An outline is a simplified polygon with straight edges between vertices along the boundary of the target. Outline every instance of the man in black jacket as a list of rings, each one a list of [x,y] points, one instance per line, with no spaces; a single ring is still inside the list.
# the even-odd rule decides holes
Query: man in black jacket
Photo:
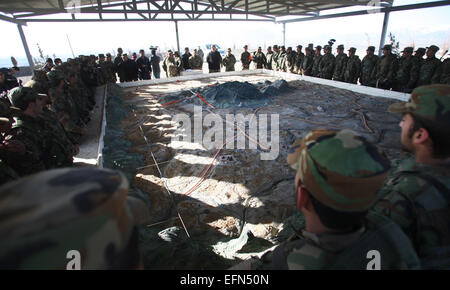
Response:
[[[207,59],[209,69],[209,73],[211,73],[220,72],[222,60],[222,58],[220,54],[217,50],[216,46],[213,45],[212,47],[212,51],[208,54]]]
[[[119,66],[119,75],[123,76],[125,82],[137,81],[138,79],[138,68],[137,64],[133,60],[129,59],[127,54],[123,54],[123,61]]]

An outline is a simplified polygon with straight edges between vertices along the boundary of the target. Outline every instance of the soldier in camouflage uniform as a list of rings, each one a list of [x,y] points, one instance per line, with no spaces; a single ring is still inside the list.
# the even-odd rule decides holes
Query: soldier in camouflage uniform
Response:
[[[412,46],[404,48],[402,57],[399,59],[399,63],[398,68],[396,74],[393,90],[407,93],[411,93],[415,86],[418,79],[420,67],[420,63],[418,59],[412,56],[413,50]]]
[[[333,74],[333,80],[338,81],[344,81],[344,73],[347,61],[348,61],[348,57],[344,52],[344,45],[339,45],[337,48],[337,54],[335,60],[335,66]]]
[[[166,73],[166,77],[174,77],[178,75],[178,71],[174,56],[172,51],[170,50],[169,50],[167,55],[163,62],[163,68]]]
[[[343,77],[343,81],[348,83],[357,84],[357,82],[360,76],[361,72],[361,61],[357,55],[355,54],[356,50],[356,48],[352,47],[347,51],[349,52],[348,57],[348,59],[345,66]]]
[[[306,47],[305,52],[306,53],[302,63],[302,75],[308,76],[312,76],[312,70],[314,61],[314,57],[313,57],[311,48],[310,47]]]
[[[193,70],[202,70],[203,68],[203,60],[198,54],[197,49],[194,49],[194,54],[189,58],[189,62],[190,66]]]
[[[331,52],[332,49],[330,45],[325,45],[324,47],[324,51],[325,53],[321,59],[320,63],[319,64],[319,77],[322,78],[331,80],[333,75],[335,64],[335,57]]]
[[[280,50],[278,57],[278,62],[277,66],[279,71],[286,72],[288,71],[287,64],[287,53],[285,47],[286,46],[282,46],[281,45]]]
[[[429,85],[430,84],[436,84],[440,83],[441,71],[442,73],[441,61],[434,55],[439,51],[439,47],[433,45],[428,47],[426,53],[426,58],[423,62],[420,68],[419,77],[417,84],[417,86]]]
[[[418,48],[415,53],[414,56],[415,57],[419,60],[421,66],[423,64],[425,60],[423,59],[425,58],[423,58],[426,52],[426,49],[424,48]]]
[[[23,154],[25,153],[25,149],[24,145],[20,142],[16,142],[16,144],[5,142],[3,135],[8,133],[12,127],[11,126],[11,122],[9,118],[0,117],[0,185],[16,179],[20,177],[13,168],[6,163],[5,156],[9,155],[11,150],[17,152]]]
[[[240,58],[242,66],[242,70],[248,70],[250,66],[251,58],[251,56],[249,52],[247,51],[248,47],[246,44],[243,48],[244,48],[244,53],[243,51]]]
[[[383,89],[389,89],[393,86],[395,79],[395,74],[397,70],[398,64],[397,56],[392,53],[392,45],[385,45],[383,48],[383,55],[378,61],[372,73],[372,79],[375,79],[375,87]]]
[[[306,135],[300,142],[295,142],[289,151],[288,162],[296,171],[295,188],[297,207],[305,218],[304,228],[296,229],[294,234],[286,241],[263,254],[259,260],[252,259],[236,266],[231,269],[275,269],[279,270],[346,269],[372,269],[368,258],[370,251],[376,250],[381,255],[377,269],[419,269],[420,263],[410,241],[397,225],[382,215],[367,213],[376,198],[376,192],[381,186],[390,168],[389,162],[377,148],[351,130],[334,131],[328,130],[314,130]]]
[[[227,72],[231,71],[235,71],[235,66],[236,60],[235,56],[231,53],[231,48],[228,48],[227,53],[225,56],[222,60],[222,64],[225,68],[226,73]]]
[[[0,220],[0,233],[2,237],[0,244],[0,269],[78,269],[87,270],[104,269],[143,269],[138,245],[139,239],[132,213],[133,209],[127,202],[128,182],[124,175],[112,170],[91,168],[53,169],[52,170],[37,174],[5,184],[0,189],[1,199],[0,206],[7,215]]]
[[[252,61],[254,64],[255,69],[262,69],[266,66],[267,60],[265,55],[262,51],[262,47],[258,47],[258,49],[254,54],[252,58]]]
[[[319,77],[319,65],[321,61],[322,57],[322,56],[321,52],[322,48],[320,45],[315,47],[315,54],[313,60],[312,72],[312,76],[317,77]]]
[[[47,94],[49,89],[48,79],[46,75],[46,72],[42,70],[34,70],[32,79],[23,86],[32,88],[36,93],[41,94]]]
[[[386,216],[398,224],[409,237],[413,243],[425,269],[450,269],[450,218],[450,162],[450,85],[435,85],[419,87],[413,91],[409,102],[397,103],[390,106],[388,110],[394,113],[403,113],[403,118],[400,124],[401,130],[401,142],[404,149],[414,153],[414,158],[403,160],[386,182],[380,193],[381,198],[372,210]]]
[[[125,81],[124,77],[121,70],[119,70],[119,68],[123,61],[122,55],[123,51],[122,48],[118,48],[118,53],[114,60],[115,70],[115,72],[117,72],[119,79],[121,83]]]
[[[275,71],[279,71],[278,60],[280,53],[279,49],[277,45],[274,45],[273,48],[273,53],[271,65],[271,69]]]
[[[37,122],[39,122],[43,136],[45,149],[44,152],[44,162],[47,169],[52,168],[69,167],[73,165],[73,157],[79,153],[79,147],[74,144],[75,140],[72,140],[59,120],[57,114],[50,109],[50,98],[47,96],[42,98],[43,106],[42,112],[37,118]]]
[[[51,105],[52,110],[57,114],[58,118],[66,131],[70,135],[71,139],[78,143],[79,139],[86,134],[86,130],[85,125],[81,119],[78,113],[75,102],[65,90],[65,83],[64,76],[56,71],[52,71],[47,74],[49,79],[51,88],[50,87],[49,93],[50,99],[52,104]]]
[[[10,152],[4,157],[7,164],[12,167],[19,176],[23,176],[38,172],[46,169],[43,157],[45,148],[43,134],[37,118],[42,111],[42,105],[41,98],[44,96],[36,94],[31,88],[25,87],[18,87],[9,91],[8,97],[12,105],[18,108],[22,111],[20,116],[14,118],[15,122],[5,138],[6,142],[19,142],[23,144],[26,149],[22,152]]]
[[[116,83],[117,81],[116,75],[115,72],[115,66],[113,62],[112,61],[112,57],[110,53],[107,53],[106,56],[106,60],[102,66],[102,70],[103,72],[107,83]]]
[[[177,70],[177,75],[175,76],[179,76],[181,75],[181,71],[183,71],[183,66],[182,59],[178,51],[175,51],[174,53],[174,57],[175,63]]]
[[[379,58],[378,56],[374,54],[375,48],[374,46],[369,46],[366,51],[366,55],[363,59],[361,63],[361,72],[360,83],[365,86],[372,86],[374,87],[376,82],[374,78],[372,78],[372,73],[375,68]]]
[[[270,45],[267,49],[266,56],[266,64],[265,68],[269,70],[272,70],[272,60],[274,52],[273,53],[272,49]]]
[[[285,71],[287,72],[294,73],[295,68],[296,56],[296,51],[295,53],[292,49],[292,47],[288,47],[287,52],[286,50],[285,67]]]
[[[302,74],[302,66],[305,55],[304,54],[302,51],[302,45],[298,45],[296,49],[296,55],[294,69],[294,73],[298,74]]]
[[[443,61],[442,66],[441,82],[439,83],[444,84],[450,85],[450,58],[448,58]]]

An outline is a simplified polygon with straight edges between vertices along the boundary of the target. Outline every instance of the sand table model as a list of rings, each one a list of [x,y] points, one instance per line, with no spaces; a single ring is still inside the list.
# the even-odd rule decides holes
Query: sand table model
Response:
[[[288,237],[296,225],[293,217],[296,213],[293,191],[293,179],[295,174],[286,163],[288,145],[314,128],[352,129],[378,145],[392,159],[403,157],[400,148],[399,117],[386,113],[386,109],[394,100],[363,95],[346,90],[297,80],[286,82],[264,74],[245,76],[222,77],[120,89],[115,86],[109,87],[107,114],[108,125],[105,138],[105,167],[119,168],[127,174],[132,186],[130,194],[146,201],[149,215],[142,215],[141,242],[145,265],[148,269],[211,269],[226,268],[255,253],[261,252]],[[267,133],[270,140],[273,115],[279,115],[279,144],[261,143],[249,133],[250,123],[226,133],[226,121],[221,125],[224,129],[223,140],[214,140],[216,148],[209,148],[200,142],[182,139],[194,131],[194,119],[198,117],[199,110],[204,119],[208,114],[225,119],[227,114],[250,116],[251,121],[261,122],[266,114],[269,127]],[[182,124],[174,121],[176,114],[187,114],[192,122],[191,132],[178,130]],[[262,160],[261,155],[276,150],[280,151],[275,160]],[[245,149],[235,149],[228,145],[240,138],[245,141]],[[206,136],[216,124],[203,122],[202,135]],[[189,239],[179,218],[179,213],[189,234]],[[161,170],[162,179],[154,162],[154,156]],[[245,128],[247,134],[238,136]],[[164,182],[172,195],[168,194]]]

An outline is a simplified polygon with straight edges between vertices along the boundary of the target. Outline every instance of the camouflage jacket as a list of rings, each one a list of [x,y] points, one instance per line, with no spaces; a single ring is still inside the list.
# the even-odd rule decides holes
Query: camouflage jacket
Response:
[[[19,176],[23,176],[35,173],[46,169],[43,157],[45,148],[45,142],[41,128],[36,119],[28,116],[23,115],[19,118],[15,118],[15,122],[5,139],[6,141],[13,140],[20,141],[25,147],[25,153],[23,154],[12,152],[8,152],[7,156],[5,156],[5,161]]]
[[[450,85],[450,58],[448,58],[444,60],[442,64],[442,65],[441,84],[446,84]]]
[[[37,118],[41,125],[44,140],[48,140],[45,144],[44,161],[47,168],[54,168],[71,166],[73,163],[73,143],[58,119],[57,114],[44,106],[43,112]]]
[[[285,52],[280,52],[278,56],[278,61],[277,59],[278,65],[278,69],[281,71],[288,72],[287,61],[287,53]]]
[[[436,84],[440,82],[441,72],[442,68],[441,65],[442,65],[440,60],[435,57],[433,58],[426,58],[420,68],[419,77],[418,81],[417,86],[420,86],[432,84]]]
[[[319,55],[314,55],[313,60],[312,72],[312,76],[317,77],[319,77],[319,65],[323,56],[321,54]]]
[[[301,74],[301,72],[303,61],[305,57],[305,54],[303,53],[297,53],[296,55],[294,68],[294,72],[298,74]]]
[[[236,59],[234,55],[232,54],[228,54],[222,59],[222,63],[225,68],[225,71],[235,71],[235,67]]]
[[[173,77],[178,76],[178,69],[174,57],[171,58],[168,56],[164,59],[163,64],[163,68],[166,73],[166,76],[169,77]]]
[[[267,53],[266,56],[266,63],[265,68],[271,70],[272,70],[272,59],[274,54],[272,51],[271,53]]]
[[[408,236],[413,243],[421,260],[422,266],[426,268],[450,268],[450,191],[450,163],[440,167],[416,163],[414,159],[408,159],[401,162],[391,178],[388,178],[380,192],[380,198],[372,210],[386,216],[399,225]]]
[[[280,53],[281,52],[275,53],[277,52],[273,52],[272,56],[271,69],[274,70],[278,71],[279,69],[278,60]]]
[[[252,61],[254,64],[256,69],[262,69],[266,66],[266,62],[267,62],[265,54],[262,52],[258,53],[257,51],[253,56]]]
[[[376,79],[375,80],[384,82],[385,81],[394,81],[395,75],[396,69],[397,71],[398,61],[396,55],[391,54],[391,55],[382,56],[377,62],[377,63],[372,73],[372,79]]]
[[[250,53],[248,51],[246,52],[244,51],[241,55],[240,59],[241,61],[242,66],[243,68],[247,68],[248,70],[251,61],[250,57],[251,57]]]
[[[66,131],[79,134],[81,130],[80,126],[83,125],[79,117],[78,113],[74,104],[70,97],[65,94],[65,93],[52,88],[50,89],[51,101],[52,101],[51,108],[57,114],[58,118]]]
[[[361,71],[361,61],[357,55],[352,56],[354,57],[349,57],[346,63],[343,75],[343,81],[349,83],[357,84],[358,78],[360,77]]]
[[[368,56],[370,55],[366,55],[363,59],[361,63],[361,74],[360,81],[362,85],[368,86],[371,82],[375,80],[373,76],[373,72],[375,68],[379,58],[378,56],[374,55]]]
[[[286,56],[286,72],[294,72],[296,60],[296,52],[292,51],[292,52],[288,54],[287,52]]]
[[[333,74],[333,80],[342,81],[344,80],[344,73],[346,64],[348,60],[348,56],[344,53],[342,54],[338,54],[335,58],[335,66]]]
[[[203,66],[203,59],[198,55],[192,55],[189,59],[189,63],[191,68],[195,70],[202,70]]]
[[[332,79],[333,74],[335,65],[335,56],[330,53],[326,53],[328,54],[324,54],[319,64],[319,77],[326,79]]]
[[[419,76],[420,64],[417,58],[412,56],[410,57],[400,57],[399,62],[398,69],[396,73],[396,82],[401,86],[410,89],[414,88]]]
[[[420,263],[412,245],[408,238],[397,225],[385,217],[377,214],[372,214],[367,216],[366,225],[350,232],[333,234],[314,234],[303,230],[294,234],[287,241],[268,251],[259,259],[252,259],[234,267],[232,269],[273,270],[361,270],[372,269],[369,257],[370,252],[375,250],[380,254],[379,269],[383,270],[392,269],[420,269]]]
[[[115,73],[115,66],[113,62],[111,61],[105,61],[100,63],[100,66],[102,70],[102,76],[105,83],[116,83],[117,81]]]
[[[312,70],[314,61],[314,57],[311,55],[305,55],[304,60],[303,58],[302,69],[302,74],[307,76],[311,76],[312,74]]]

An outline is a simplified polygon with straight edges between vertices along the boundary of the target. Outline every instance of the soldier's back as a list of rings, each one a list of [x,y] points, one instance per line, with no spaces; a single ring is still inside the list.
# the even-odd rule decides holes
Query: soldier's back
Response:
[[[253,269],[292,270],[355,270],[378,269],[386,270],[399,269],[420,269],[420,263],[416,253],[408,238],[397,225],[382,215],[372,213],[366,217],[366,225],[347,233],[337,234],[324,234],[318,235],[303,231],[293,236],[286,242],[281,244],[272,251],[265,254],[260,260],[256,260],[251,263]],[[372,254],[379,255],[379,259],[371,261],[369,258]]]
[[[417,86],[420,86],[432,84],[439,83],[439,82],[441,75],[441,61],[435,57],[431,58],[429,58],[425,59],[420,68],[419,77]]]
[[[450,223],[450,168],[449,164],[442,166],[434,166],[416,163],[412,158],[402,162],[387,181],[380,193],[381,198],[374,207],[373,211],[383,214],[400,226],[414,244],[424,268],[450,268],[450,234],[448,230]]]

